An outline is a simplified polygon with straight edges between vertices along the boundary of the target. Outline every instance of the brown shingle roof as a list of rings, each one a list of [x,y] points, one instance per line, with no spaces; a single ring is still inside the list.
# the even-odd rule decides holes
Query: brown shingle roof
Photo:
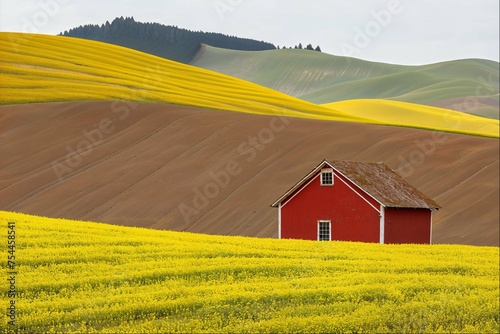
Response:
[[[418,208],[437,209],[441,207],[434,201],[409,184],[393,170],[383,163],[343,161],[328,161],[331,166],[385,206],[387,207],[406,208]]]
[[[272,206],[276,206],[298,189],[326,165],[330,166],[350,180],[360,188],[379,202],[386,207],[439,209],[441,207],[434,201],[409,184],[393,170],[383,163],[367,162],[341,161],[335,161],[325,160],[275,202]]]

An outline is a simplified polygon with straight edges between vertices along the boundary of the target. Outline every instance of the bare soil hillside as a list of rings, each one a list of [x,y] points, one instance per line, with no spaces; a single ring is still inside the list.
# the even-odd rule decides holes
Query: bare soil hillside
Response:
[[[161,104],[142,104],[119,102],[72,102],[1,106],[0,111],[0,209],[54,217],[98,221],[114,224],[218,234],[277,237],[277,211],[269,205],[325,158],[336,160],[383,161],[402,175],[406,180],[437,201],[443,208],[434,215],[434,243],[452,243],[499,246],[499,140],[405,128],[361,124],[272,117]]]

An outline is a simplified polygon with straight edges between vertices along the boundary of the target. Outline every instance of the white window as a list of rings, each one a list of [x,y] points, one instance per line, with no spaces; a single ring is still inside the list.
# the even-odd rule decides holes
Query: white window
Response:
[[[324,186],[329,186],[333,185],[333,169],[322,169],[321,172],[321,185]]]
[[[330,241],[331,239],[331,222],[329,221],[319,221],[318,224],[318,241]]]

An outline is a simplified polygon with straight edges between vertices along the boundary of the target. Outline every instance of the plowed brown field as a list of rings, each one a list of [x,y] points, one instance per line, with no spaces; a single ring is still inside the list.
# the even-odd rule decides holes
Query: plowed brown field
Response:
[[[272,117],[161,104],[128,104],[124,102],[71,102],[1,106],[0,111],[0,209],[54,217],[98,221],[114,224],[217,234],[277,237],[277,211],[269,205],[325,158],[337,160],[382,161],[397,171],[410,183],[438,202],[443,208],[434,215],[433,239],[435,243],[453,243],[483,245],[499,245],[499,140],[405,128],[362,124]]]

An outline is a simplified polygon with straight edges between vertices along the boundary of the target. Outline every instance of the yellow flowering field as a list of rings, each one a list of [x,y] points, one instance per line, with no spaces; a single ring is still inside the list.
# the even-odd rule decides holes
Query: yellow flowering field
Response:
[[[18,329],[22,332],[101,332],[105,333],[186,332],[206,333],[221,332],[263,333],[289,332],[413,332],[496,333],[499,329],[499,249],[495,247],[444,245],[393,245],[265,239],[229,236],[213,236],[181,232],[161,231],[40,217],[0,211],[3,259],[2,264],[2,309],[7,310],[2,323],[3,333]]]
[[[222,110],[334,120],[353,121],[362,119],[337,111],[304,101],[252,83],[225,75],[172,61],[130,49],[110,44],[70,37],[0,32],[0,104],[10,104],[61,101],[90,100],[122,100],[146,102],[162,102]]]
[[[196,67],[183,64],[115,45],[70,37],[0,32],[0,105],[27,103],[88,100],[122,100],[146,102],[160,102],[214,109],[267,115],[296,117],[325,120],[356,122],[411,127],[499,138],[499,121],[448,110],[400,103],[395,108],[387,103],[380,105],[378,99],[367,104],[353,100],[323,105],[314,104],[244,80]]]
[[[468,129],[470,134],[480,135],[489,134],[494,137],[498,137],[499,131],[499,121],[452,110],[418,104],[399,101],[376,99],[358,99],[356,100],[348,100],[335,102],[321,105],[335,110],[341,110],[355,116],[373,119],[382,123],[387,123],[391,125],[406,126],[410,124],[415,127],[427,129],[439,128],[443,131],[453,132],[459,129]]]

